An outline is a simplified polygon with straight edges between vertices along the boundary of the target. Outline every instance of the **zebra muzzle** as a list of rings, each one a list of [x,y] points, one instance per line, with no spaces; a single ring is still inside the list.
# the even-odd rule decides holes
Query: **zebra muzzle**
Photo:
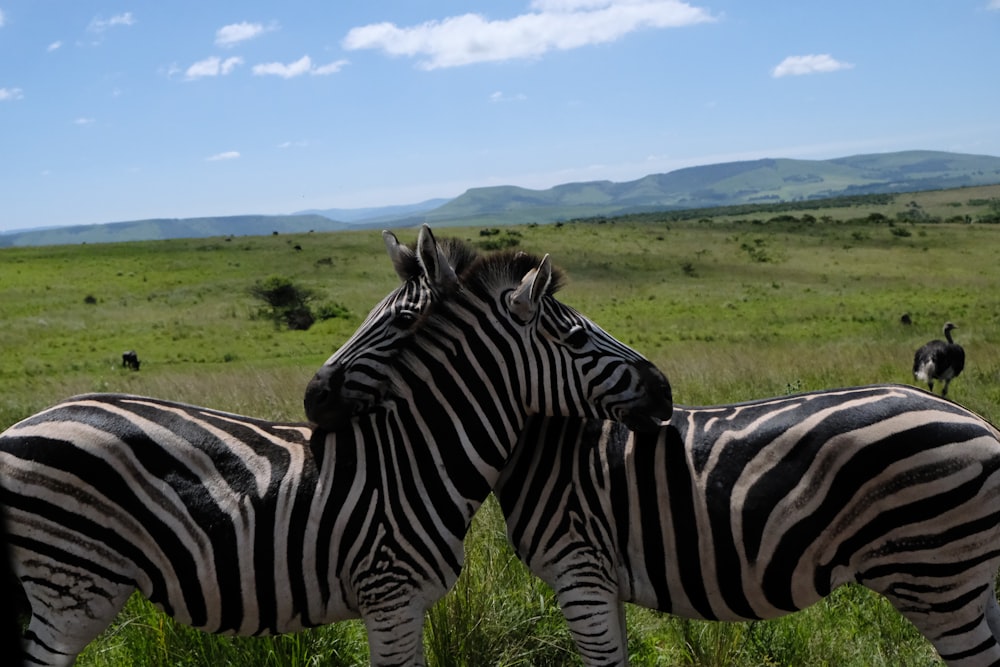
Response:
[[[304,398],[305,413],[308,421],[317,426],[327,429],[334,430],[363,410],[360,401],[345,399],[343,392],[346,374],[341,364],[324,365],[317,371],[306,387]]]
[[[621,419],[632,431],[655,431],[671,418],[673,410],[672,389],[666,376],[652,363],[639,368],[641,397],[624,412]]]

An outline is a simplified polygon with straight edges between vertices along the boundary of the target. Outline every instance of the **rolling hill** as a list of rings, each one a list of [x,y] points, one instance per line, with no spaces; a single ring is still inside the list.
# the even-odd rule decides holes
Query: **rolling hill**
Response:
[[[765,159],[690,167],[625,182],[599,181],[563,184],[542,191],[512,186],[472,188],[453,200],[437,199],[410,205],[352,209],[328,209],[273,216],[253,215],[180,219],[159,219],[28,230],[0,233],[0,247],[9,246],[112,242],[174,238],[246,235],[414,226],[425,222],[436,226],[543,222],[661,210],[693,209],[744,204],[762,204],[863,194],[923,191],[1000,183],[1000,157],[929,151],[902,152],[861,155],[825,160]]]
[[[621,183],[606,181],[565,184],[545,190],[533,190],[508,186],[471,189],[459,197],[426,214],[424,221],[434,224],[465,223],[478,220],[495,222],[549,222],[567,218],[612,215],[655,210],[686,209],[826,198],[848,195],[918,191],[1000,183],[1000,158],[930,151],[909,151],[898,153],[863,155],[821,161],[782,159],[766,159],[692,167]]]

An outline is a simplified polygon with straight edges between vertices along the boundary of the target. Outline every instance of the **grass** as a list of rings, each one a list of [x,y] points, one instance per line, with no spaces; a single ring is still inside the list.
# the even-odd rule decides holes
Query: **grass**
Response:
[[[951,397],[995,422],[1000,421],[1000,320],[995,248],[1000,246],[1000,226],[953,224],[864,224],[850,222],[856,211],[830,211],[828,222],[674,221],[653,217],[511,227],[499,235],[529,252],[549,252],[570,278],[560,297],[642,351],[669,374],[677,402],[690,405],[729,402],[820,388],[880,382],[911,382],[912,352],[952,320],[969,359],[964,374],[952,383]],[[179,400],[272,419],[301,419],[302,389],[314,370],[353,331],[369,308],[398,283],[375,231],[0,250],[0,387],[0,429],[69,395],[87,391],[125,391]],[[689,621],[630,606],[630,652],[635,666],[939,665],[930,645],[876,594],[849,585],[802,613],[772,621],[736,624]],[[569,635],[550,591],[526,571],[507,547],[501,513],[491,499],[478,514],[466,542],[467,566],[454,590],[427,615],[425,642],[429,665],[577,665]],[[136,596],[114,624],[80,659],[80,665],[353,665],[367,662],[367,647],[361,622],[348,622],[280,638],[215,638],[176,625]],[[322,293],[319,300],[344,304],[348,313],[303,331],[286,331],[251,316],[256,306],[246,290],[257,280],[279,274]],[[134,348],[143,362],[139,373],[121,369],[120,354]],[[479,228],[439,230],[480,242]],[[935,195],[944,202],[968,199],[962,190]],[[904,311],[914,320],[909,327],[899,323]],[[414,231],[404,230],[399,238],[412,241]]]

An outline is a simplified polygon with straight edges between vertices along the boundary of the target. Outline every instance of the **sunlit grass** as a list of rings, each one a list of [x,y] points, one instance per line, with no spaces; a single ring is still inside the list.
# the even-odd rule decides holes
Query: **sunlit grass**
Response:
[[[951,397],[995,422],[1000,420],[1000,279],[995,260],[1000,228],[946,225],[909,225],[910,236],[896,236],[886,226],[705,223],[607,222],[517,227],[521,249],[550,254],[570,277],[560,297],[648,356],[669,375],[678,404],[703,405],[857,384],[911,381],[912,351],[939,334],[944,320],[955,321],[968,358],[966,370],[951,386]],[[398,283],[376,232],[335,234],[1,250],[0,255],[0,387],[0,428],[68,396],[89,391],[123,391],[182,401],[275,420],[301,420],[303,387],[315,369],[354,329],[367,310]],[[931,646],[881,598],[858,587],[845,587],[805,612],[773,621],[737,624],[688,621],[629,607],[630,651],[634,665],[845,666],[937,664]],[[425,637],[429,665],[577,665],[569,635],[550,590],[526,572],[507,546],[500,512],[491,499],[477,517],[467,541],[467,565],[455,589],[428,616]],[[177,626],[136,596],[109,632],[89,647],[80,665],[355,665],[368,661],[363,626],[356,620],[287,637],[255,639],[215,637]],[[350,316],[319,323],[307,332],[280,331],[269,322],[253,318],[247,289],[256,279],[281,274],[321,291],[326,299],[347,305]],[[135,348],[143,364],[138,374],[121,368],[120,352]],[[436,233],[478,240],[477,229],[441,229]],[[903,312],[911,314],[913,325],[899,323]]]

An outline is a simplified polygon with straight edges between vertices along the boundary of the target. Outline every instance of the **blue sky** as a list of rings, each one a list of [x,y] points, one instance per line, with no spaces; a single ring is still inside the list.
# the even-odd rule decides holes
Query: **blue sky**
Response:
[[[378,206],[457,196],[470,187],[508,184],[534,188],[585,180],[624,181],[692,165],[766,157],[820,159],[872,152],[931,149],[1000,156],[1000,0],[854,1],[515,0],[472,3],[454,0],[339,2],[92,2],[84,0],[0,0],[0,230],[165,217],[290,213],[304,209]]]

